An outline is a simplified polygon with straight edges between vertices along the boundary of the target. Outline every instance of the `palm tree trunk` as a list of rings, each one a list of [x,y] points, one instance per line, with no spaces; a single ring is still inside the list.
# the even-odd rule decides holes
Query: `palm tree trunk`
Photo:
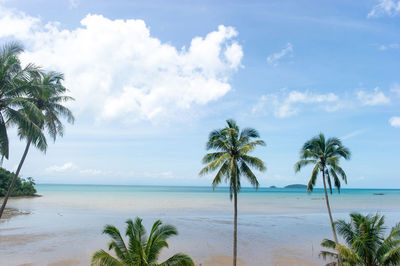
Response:
[[[21,169],[26,157],[29,150],[30,144],[31,144],[31,140],[28,140],[26,147],[20,162],[18,166],[17,170],[10,185],[6,195],[3,201],[0,211],[0,220],[1,218],[3,213],[9,197],[10,197],[12,191],[16,181]]]
[[[237,256],[237,190],[235,187],[234,196],[234,239],[233,256],[233,266],[236,266]]]
[[[343,265],[342,260],[342,258],[339,251],[339,244],[335,228],[334,223],[332,216],[329,202],[328,197],[326,185],[325,174],[324,168],[322,171],[324,188],[325,198],[327,206],[329,216],[332,230],[338,254],[338,265],[341,266]]]

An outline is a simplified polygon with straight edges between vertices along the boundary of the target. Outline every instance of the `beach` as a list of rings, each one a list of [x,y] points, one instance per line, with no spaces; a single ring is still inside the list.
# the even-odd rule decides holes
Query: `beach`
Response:
[[[36,185],[38,192],[42,197],[10,199],[8,207],[13,208],[27,214],[14,216],[0,221],[0,265],[89,265],[92,253],[101,248],[106,249],[108,238],[100,233],[106,224],[114,224],[124,233],[126,220],[138,216],[143,218],[143,222],[148,230],[155,220],[160,219],[177,227],[179,235],[171,238],[169,242],[170,248],[163,251],[161,259],[178,252],[188,253],[198,265],[231,265],[233,230],[233,204],[229,199],[229,188],[218,188],[214,191],[209,187],[116,186],[76,185]],[[261,188],[257,190],[243,187],[239,195],[238,234],[238,265],[324,265],[325,261],[318,257],[321,248],[320,243],[323,238],[332,238],[322,189],[317,189],[310,195],[303,189],[283,189]],[[355,211],[374,214],[378,212],[386,216],[387,226],[392,226],[400,220],[400,190],[343,189],[341,194],[334,193],[330,198],[334,219],[348,219],[348,214]]]

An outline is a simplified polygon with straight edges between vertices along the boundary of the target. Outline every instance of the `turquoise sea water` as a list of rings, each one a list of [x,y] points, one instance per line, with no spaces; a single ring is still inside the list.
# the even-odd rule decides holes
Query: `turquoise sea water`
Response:
[[[219,187],[215,191],[210,187],[123,186],[89,185],[37,185],[38,192],[43,197],[11,200],[8,206],[32,213],[28,215],[22,215],[0,223],[0,265],[19,265],[25,263],[40,265],[66,260],[78,265],[88,265],[91,253],[100,248],[106,248],[107,238],[100,233],[105,224],[113,224],[123,230],[125,220],[139,216],[144,218],[144,224],[148,227],[157,219],[176,225],[180,234],[169,241],[171,248],[165,252],[163,256],[179,251],[187,252],[193,256],[197,262],[205,264],[207,258],[220,255],[230,255],[232,247],[232,230],[233,204],[229,198],[229,188]],[[324,238],[332,238],[322,189],[317,189],[310,195],[304,189],[260,188],[256,190],[252,188],[242,188],[239,197],[239,219],[238,223],[239,255],[248,265],[278,265],[282,254],[322,266],[323,261],[318,257],[320,241]],[[388,226],[393,225],[400,220],[400,189],[342,189],[341,193],[330,195],[331,205],[335,219],[346,218],[350,212],[375,213],[385,214]]]

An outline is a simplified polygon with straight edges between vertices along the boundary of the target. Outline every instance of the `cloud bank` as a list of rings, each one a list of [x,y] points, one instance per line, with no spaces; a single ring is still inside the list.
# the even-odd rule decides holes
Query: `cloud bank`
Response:
[[[296,115],[300,112],[300,106],[303,105],[312,104],[316,106],[324,109],[327,111],[331,111],[331,108],[336,108],[339,99],[337,95],[333,93],[321,94],[315,93],[308,91],[300,92],[302,91],[293,90],[289,92],[284,90],[280,93],[262,95],[261,97],[252,110],[252,113],[263,112],[267,109],[273,113],[275,117],[284,118]]]
[[[368,14],[368,18],[380,17],[385,15],[390,16],[395,16],[399,14],[400,14],[400,0],[379,0],[378,2]]]
[[[71,105],[75,113],[91,115],[97,120],[113,120],[118,119],[128,122],[135,122],[143,120],[157,122],[185,118],[185,114],[193,108],[219,99],[232,89],[228,81],[234,72],[240,67],[243,54],[242,48],[235,39],[238,33],[234,28],[221,25],[214,31],[203,37],[192,38],[190,45],[179,49],[152,36],[149,28],[143,20],[112,20],[100,15],[89,14],[81,20],[80,26],[74,29],[63,29],[58,22],[43,23],[40,18],[33,17],[13,9],[7,9],[0,6],[0,38],[13,38],[21,41],[27,45],[27,50],[22,56],[23,62],[33,62],[47,69],[62,71],[65,75],[65,84],[77,101]]]

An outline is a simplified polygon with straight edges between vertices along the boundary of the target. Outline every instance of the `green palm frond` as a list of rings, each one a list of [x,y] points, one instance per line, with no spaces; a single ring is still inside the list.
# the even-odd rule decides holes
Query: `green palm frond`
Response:
[[[312,171],[311,177],[307,186],[307,192],[312,192],[315,185],[318,174],[320,170],[320,162],[319,162],[317,163],[316,163]]]
[[[134,221],[130,219],[126,221],[126,235],[128,238],[129,248],[127,248],[118,229],[111,225],[107,225],[103,232],[110,236],[112,240],[109,245],[109,249],[114,251],[118,258],[116,258],[103,250],[99,250],[92,255],[92,265],[122,265],[126,266],[149,265],[161,265],[170,266],[174,265],[179,266],[194,266],[194,262],[188,255],[180,253],[174,255],[160,264],[156,263],[163,248],[168,248],[167,240],[172,236],[179,234],[173,225],[163,225],[161,220],[157,220],[153,225],[148,239],[146,236],[146,231],[142,223],[142,219],[136,217]]]
[[[193,266],[194,264],[193,260],[187,255],[185,254],[179,253],[174,255],[165,261],[158,265],[163,266]]]
[[[206,154],[202,159],[202,163],[207,165],[198,174],[202,176],[215,171],[218,171],[212,182],[214,188],[224,180],[230,185],[230,195],[232,198],[232,192],[240,190],[240,176],[245,175],[252,185],[256,187],[259,184],[255,175],[250,169],[250,167],[260,171],[265,171],[266,169],[264,162],[256,157],[247,154],[251,152],[258,146],[265,146],[264,140],[254,139],[259,137],[257,130],[250,128],[246,128],[241,131],[236,122],[231,119],[226,120],[227,125],[225,128],[211,131],[206,146],[207,150],[213,149],[215,152]]]
[[[92,256],[92,260],[91,265],[94,266],[125,266],[125,264],[119,261],[111,255],[102,249],[100,250],[95,252]]]
[[[351,213],[350,215],[351,221],[349,222],[342,220],[335,222],[335,226],[338,232],[346,242],[347,246],[339,245],[339,251],[345,262],[350,265],[374,265],[378,266],[389,265],[400,265],[400,242],[399,235],[400,226],[399,224],[393,227],[386,238],[383,237],[386,228],[384,225],[384,216],[377,215],[364,215],[357,213]],[[320,245],[326,248],[335,249],[335,242],[330,240],[324,239]]]

